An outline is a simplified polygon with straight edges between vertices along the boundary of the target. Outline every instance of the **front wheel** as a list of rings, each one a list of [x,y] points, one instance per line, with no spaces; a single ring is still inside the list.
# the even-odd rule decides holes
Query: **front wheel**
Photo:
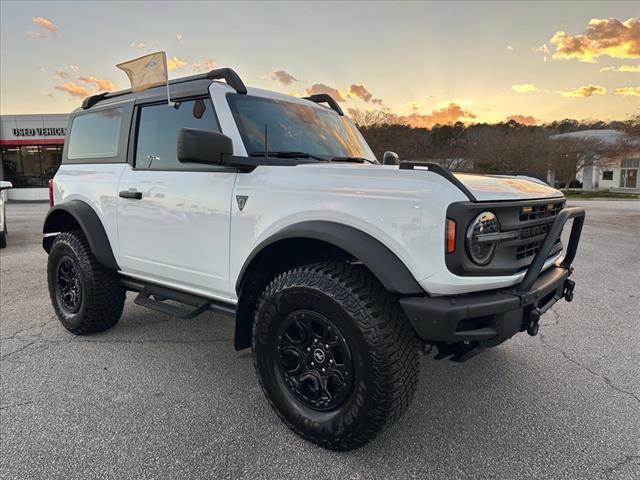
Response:
[[[409,405],[416,389],[419,365],[417,337],[396,301],[364,267],[338,263],[320,263],[291,270],[276,277],[262,294],[256,310],[253,335],[254,363],[263,391],[276,412],[291,429],[308,440],[333,450],[350,450],[366,444],[402,415]]]

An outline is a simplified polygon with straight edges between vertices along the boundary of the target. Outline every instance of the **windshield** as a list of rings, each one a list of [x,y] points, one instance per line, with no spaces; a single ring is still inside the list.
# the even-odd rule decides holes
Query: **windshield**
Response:
[[[249,155],[265,151],[265,126],[266,124],[268,142],[267,149],[273,152],[302,152],[329,160],[336,157],[360,157],[376,162],[375,156],[358,130],[348,118],[339,115],[332,110],[281,100],[253,96],[232,94],[228,96],[233,115]]]

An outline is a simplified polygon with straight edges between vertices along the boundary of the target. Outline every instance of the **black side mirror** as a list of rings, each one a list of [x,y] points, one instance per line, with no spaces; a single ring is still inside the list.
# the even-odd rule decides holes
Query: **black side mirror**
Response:
[[[231,138],[221,133],[207,130],[183,128],[179,132],[177,142],[177,156],[179,161],[183,163],[194,163],[214,165],[221,165],[223,160],[223,155],[233,155],[233,143]]]
[[[398,154],[392,151],[385,151],[383,157],[383,164],[386,165],[398,165],[400,164],[400,160]]]

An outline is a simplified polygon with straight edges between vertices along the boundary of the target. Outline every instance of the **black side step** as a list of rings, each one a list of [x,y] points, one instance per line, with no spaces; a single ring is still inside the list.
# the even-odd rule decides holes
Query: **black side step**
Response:
[[[199,315],[205,311],[210,310],[228,315],[235,315],[235,306],[165,287],[127,278],[123,278],[120,283],[129,290],[140,292],[134,301],[136,304],[181,319],[190,319]],[[167,303],[168,300],[183,305],[176,305],[171,303]]]

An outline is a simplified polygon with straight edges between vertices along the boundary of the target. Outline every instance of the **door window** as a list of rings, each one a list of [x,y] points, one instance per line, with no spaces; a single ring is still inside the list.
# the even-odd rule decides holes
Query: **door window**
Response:
[[[219,132],[220,128],[210,98],[176,101],[174,106],[170,106],[166,103],[144,106],[140,108],[135,161],[135,167],[139,169],[170,170],[201,168],[207,168],[207,165],[193,164],[183,164],[177,160],[177,137],[181,128],[192,128]]]

